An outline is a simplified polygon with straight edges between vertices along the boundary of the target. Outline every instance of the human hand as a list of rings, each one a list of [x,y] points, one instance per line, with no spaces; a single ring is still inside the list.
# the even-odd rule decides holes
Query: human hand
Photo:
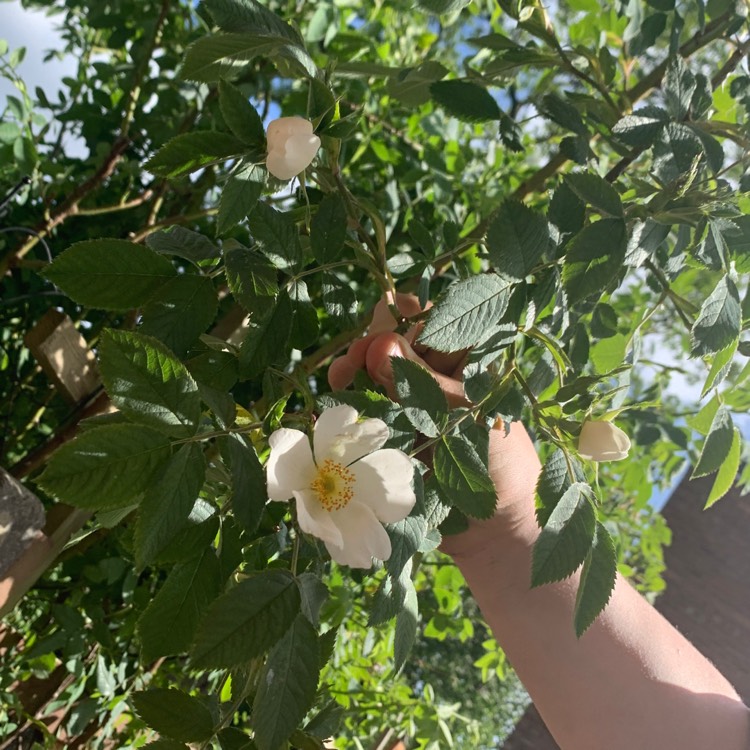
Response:
[[[468,531],[445,539],[441,548],[455,558],[473,557],[492,549],[503,540],[513,539],[530,546],[539,534],[534,514],[534,499],[536,483],[541,466],[532,442],[522,424],[518,422],[512,424],[506,435],[503,423],[499,421],[490,432],[489,451],[489,472],[497,492],[496,515],[489,521],[471,520]],[[391,398],[396,398],[391,361],[391,357],[404,357],[421,365],[433,376],[442,389],[451,408],[470,405],[463,392],[462,373],[465,352],[447,354],[427,349],[415,342],[420,330],[419,323],[403,335],[395,333],[396,322],[382,299],[374,309],[372,323],[366,336],[353,343],[346,353],[331,364],[328,376],[331,387],[336,390],[344,388],[350,384],[358,370],[365,369],[373,381],[383,386]],[[408,319],[423,311],[414,295],[398,294],[396,301],[399,311]]]

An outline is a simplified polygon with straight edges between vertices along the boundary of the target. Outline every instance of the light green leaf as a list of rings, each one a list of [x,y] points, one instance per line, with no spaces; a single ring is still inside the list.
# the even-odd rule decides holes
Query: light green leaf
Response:
[[[434,463],[435,474],[441,490],[453,505],[469,516],[477,518],[490,518],[494,513],[497,500],[495,487],[488,473],[487,467],[473,444],[463,436],[444,436],[435,446]]]
[[[714,417],[708,434],[704,442],[698,462],[691,475],[692,479],[710,474],[720,468],[729,454],[732,447],[734,432],[733,424],[730,412],[724,406],[720,406]]]
[[[235,433],[223,439],[222,448],[231,470],[232,484],[231,506],[233,514],[248,534],[255,532],[260,522],[268,498],[265,473],[254,450],[241,435]]]
[[[437,62],[429,60],[415,67],[403,69],[396,77],[389,78],[386,84],[386,89],[389,95],[396,98],[405,105],[415,107],[425,104],[430,98],[430,87],[432,83],[445,77],[449,71],[444,66]]]
[[[448,406],[445,396],[437,382],[425,369],[418,364],[404,358],[392,357],[391,361],[396,391],[407,417],[414,427],[428,437],[434,437],[439,434],[441,426],[445,424]]]
[[[142,659],[146,664],[162,656],[171,656],[186,652],[190,646],[203,613],[220,592],[219,564],[213,547],[204,547],[201,554],[174,567],[161,588],[138,620],[138,630],[140,635]]]
[[[569,576],[583,563],[591,548],[595,531],[596,515],[591,498],[591,488],[586,484],[577,482],[570,485],[554,508],[534,545],[532,563],[532,587],[561,580]]]
[[[510,280],[498,274],[488,273],[468,278],[451,285],[444,296],[440,298],[430,312],[418,341],[426,346],[444,352],[452,352],[473,346],[483,339],[487,332],[504,314],[508,306],[512,284]]]
[[[196,274],[186,273],[175,277],[166,283],[160,290],[158,295],[143,307],[141,322],[138,332],[156,338],[177,355],[184,356],[202,333],[208,328],[215,318],[218,306],[217,294],[210,278]]]
[[[189,437],[196,433],[201,413],[200,398],[197,385],[183,364],[160,342],[153,338],[132,332],[106,329],[100,339],[100,369],[107,393],[118,408],[132,420],[160,430],[174,437]]]
[[[693,326],[691,334],[692,344],[692,355],[699,356],[718,352],[729,346],[739,335],[742,322],[742,314],[738,291],[735,284],[729,276],[723,276],[717,284],[709,297],[704,301],[698,318]]]
[[[435,15],[442,15],[456,12],[471,4],[471,0],[417,0],[417,5],[424,10]]]
[[[739,471],[741,454],[742,438],[739,428],[733,428],[733,434],[731,446],[725,459],[719,469],[704,509],[708,509],[724,496],[731,488]]]
[[[219,258],[219,248],[205,236],[199,233],[180,226],[172,226],[165,230],[151,233],[145,240],[149,248],[162,255],[174,255],[188,260],[200,267],[202,262],[214,260]]]
[[[81,305],[108,310],[124,311],[143,305],[168,281],[177,274],[171,262],[144,246],[118,239],[99,239],[82,241],[73,245],[56,258],[43,272],[43,276],[58,286],[70,297]]]
[[[298,266],[302,259],[302,250],[297,229],[294,223],[288,215],[274,209],[264,202],[259,202],[248,217],[249,228],[254,238],[259,244],[263,252],[278,268],[285,269]]]
[[[494,269],[505,276],[521,281],[528,275],[550,246],[551,240],[547,223],[543,216],[533,211],[518,201],[505,200],[489,227],[486,240],[489,256]]]
[[[702,407],[697,414],[686,417],[687,424],[693,429],[703,435],[708,434],[716,414],[721,404],[718,395],[714,395],[712,399]]]
[[[197,668],[232,668],[263,654],[286,633],[300,611],[300,594],[294,579],[288,572],[280,570],[267,570],[242,581],[212,604],[205,616],[192,649],[192,663]]]
[[[205,480],[205,459],[201,448],[197,443],[183,445],[170,459],[164,467],[158,480],[148,489],[140,506],[135,534],[135,554],[137,567],[141,569],[155,560],[160,554],[188,524],[188,518]]]
[[[38,482],[45,491],[70,505],[97,510],[126,506],[150,485],[153,474],[169,457],[169,442],[163,434],[142,426],[127,424],[115,424],[89,429],[56,451]]]
[[[179,135],[171,139],[144,165],[146,169],[159,177],[174,178],[186,175],[210,165],[221,163],[229,159],[239,157],[247,150],[247,146],[233,136],[225,133],[210,131],[196,131]]]
[[[271,651],[259,680],[259,688],[254,700],[251,721],[255,733],[254,739],[259,750],[279,750],[302,720],[314,701],[320,669],[318,636],[314,628],[304,616],[299,615],[282,638]]]
[[[599,213],[616,218],[622,218],[624,214],[622,203],[619,194],[611,184],[601,177],[592,173],[581,172],[566,175],[565,182],[585,203],[593,208]]]
[[[536,490],[539,499],[536,510],[537,521],[541,527],[546,525],[552,512],[562,497],[574,481],[579,482],[584,482],[585,478],[581,464],[572,456],[566,457],[562,449],[556,449],[547,460],[538,479]],[[573,478],[569,475],[572,470]]]
[[[332,193],[324,197],[311,221],[310,234],[310,244],[313,255],[320,264],[330,263],[338,257],[343,249],[347,230],[347,212],[343,201],[337,193]]]
[[[603,219],[583,228],[569,243],[565,257],[563,272],[563,281],[570,303],[573,304],[593,294],[601,294],[620,272],[624,260],[627,236],[625,223],[618,219]]]
[[[234,135],[244,143],[255,146],[261,149],[265,149],[265,132],[262,121],[255,108],[244,94],[236,87],[224,80],[219,80],[219,105],[225,121]]]
[[[210,711],[201,701],[177,689],[154,688],[144,691],[133,693],[131,699],[139,716],[153,729],[173,739],[186,742],[202,742],[209,739],[213,732],[213,719]]]
[[[448,80],[431,83],[430,90],[431,97],[446,110],[448,114],[461,120],[469,122],[476,122],[496,120],[500,119],[501,113],[499,106],[486,88],[474,82],[457,80]]]
[[[217,235],[221,235],[227,232],[246,218],[256,205],[264,187],[267,171],[256,164],[229,177],[223,187],[219,201],[219,210],[217,218]]]
[[[617,557],[614,543],[606,528],[597,521],[592,547],[584,562],[577,593],[574,620],[576,635],[580,638],[608,603],[615,583],[617,568]]]
[[[225,271],[228,285],[235,299],[247,310],[255,316],[264,314],[272,304],[278,291],[277,278],[278,272],[264,256],[257,252],[238,245],[225,249]]]
[[[598,373],[602,374],[606,374],[618,367],[624,362],[629,339],[624,334],[617,334],[597,342],[591,347],[590,354],[590,358]]]
[[[731,368],[732,362],[738,346],[738,339],[735,339],[730,345],[715,354],[711,366],[710,370],[701,393],[701,399],[714,387],[719,385],[728,374]]]
[[[416,589],[413,585],[407,587],[402,606],[397,615],[394,637],[394,666],[397,671],[403,667],[417,638],[418,614],[418,601]]]

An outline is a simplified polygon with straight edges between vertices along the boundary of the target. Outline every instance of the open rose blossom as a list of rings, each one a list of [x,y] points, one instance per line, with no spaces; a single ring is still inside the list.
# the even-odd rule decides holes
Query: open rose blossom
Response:
[[[622,460],[627,457],[631,444],[629,437],[625,432],[610,422],[604,421],[585,421],[580,433],[578,445],[579,454],[583,457],[597,462]]]
[[[313,127],[311,122],[300,117],[283,117],[270,122],[267,129],[267,145],[268,149],[266,163],[268,171],[274,176],[281,180],[288,180],[300,173],[311,163],[317,153],[321,142],[319,137],[313,134]]]
[[[286,501],[293,497],[297,500],[297,517],[300,528],[324,542],[332,558],[340,564],[358,568],[371,568],[373,558],[386,561],[392,553],[390,540],[382,524],[398,522],[408,516],[416,501],[412,486],[413,466],[408,456],[400,450],[382,448],[389,435],[388,427],[382,420],[370,418],[358,421],[358,412],[350,406],[342,405],[325,410],[315,424],[312,449],[307,435],[300,430],[281,428],[269,436],[271,451],[266,467],[269,499],[277,501]]]

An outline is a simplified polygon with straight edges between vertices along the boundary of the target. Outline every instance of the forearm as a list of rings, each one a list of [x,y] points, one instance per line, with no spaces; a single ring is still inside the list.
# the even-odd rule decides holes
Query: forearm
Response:
[[[577,639],[572,626],[578,575],[561,583],[530,589],[531,549],[537,531],[532,515],[510,535],[497,537],[496,544],[454,556],[499,644],[503,647],[553,735],[564,750],[651,750],[704,750],[708,747],[720,747],[724,750],[747,750],[750,740],[748,712],[727,679],[624,580],[619,577],[607,608],[581,639]]]

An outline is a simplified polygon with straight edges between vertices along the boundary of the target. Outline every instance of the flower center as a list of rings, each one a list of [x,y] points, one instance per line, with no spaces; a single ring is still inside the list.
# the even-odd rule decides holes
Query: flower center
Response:
[[[328,511],[338,510],[345,507],[353,498],[354,476],[347,468],[331,459],[326,459],[318,468],[317,475],[309,487],[315,492],[320,503]]]

